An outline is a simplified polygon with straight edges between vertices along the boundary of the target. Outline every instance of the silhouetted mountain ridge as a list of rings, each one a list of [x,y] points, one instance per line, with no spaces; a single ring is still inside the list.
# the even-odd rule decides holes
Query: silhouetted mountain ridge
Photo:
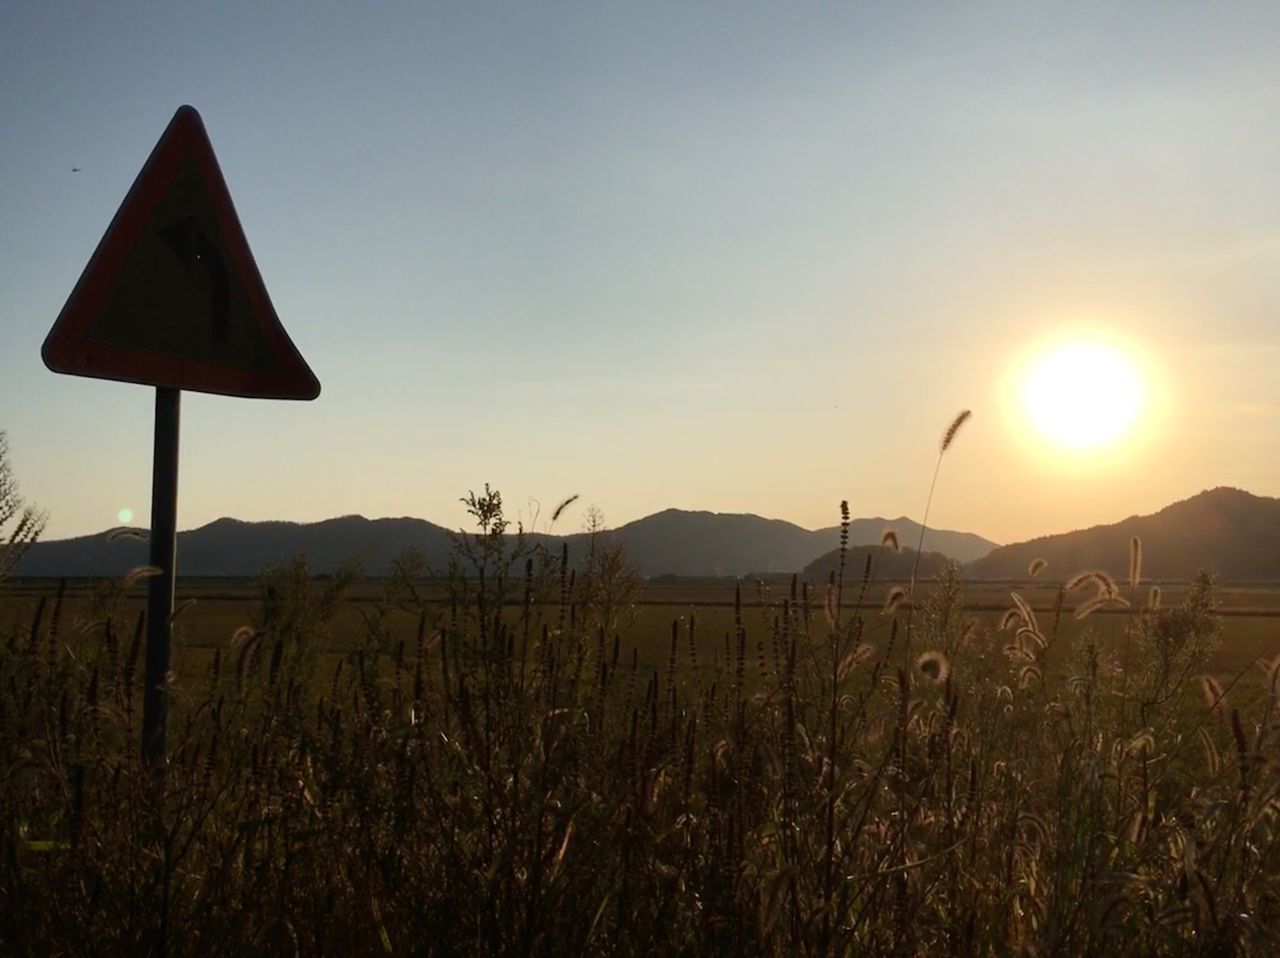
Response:
[[[921,553],[917,568],[915,550],[908,547],[895,552],[890,546],[876,545],[850,546],[846,553],[844,580],[846,584],[860,581],[867,558],[871,558],[871,580],[877,582],[910,580],[914,570],[918,582],[927,582],[942,573],[951,559],[942,553],[929,551]],[[832,572],[839,572],[839,549],[837,548],[815,560],[803,569],[803,575],[807,580],[819,582],[826,581]]]
[[[350,514],[309,524],[279,520],[251,522],[226,517],[178,534],[179,574],[190,576],[252,576],[303,553],[315,574],[331,573],[350,560],[360,558],[368,575],[386,575],[396,559],[412,548],[422,553],[431,568],[445,569],[453,540],[449,530],[426,520],[408,517],[372,519]],[[644,575],[721,576],[798,572],[839,543],[839,527],[809,530],[789,522],[752,515],[668,509],[612,529],[607,535],[624,546],[629,559]],[[108,539],[102,534],[36,544],[18,568],[18,575],[86,577],[121,575],[147,561],[147,544],[134,538]],[[903,516],[897,520],[866,518],[853,520],[850,527],[851,545],[878,545],[885,528],[894,528],[904,545],[917,540],[920,526]],[[987,553],[995,544],[972,533],[928,530],[926,543],[962,562]],[[579,561],[586,551],[587,533],[556,535],[537,533],[528,538],[558,550],[567,540],[572,561]]]
[[[966,573],[970,578],[1026,578],[1028,565],[1035,558],[1045,559],[1049,565],[1040,577],[1060,580],[1086,569],[1101,568],[1123,582],[1129,575],[1130,537],[1137,535],[1142,543],[1142,576],[1147,579],[1188,579],[1204,569],[1230,581],[1280,581],[1280,499],[1259,496],[1231,487],[1217,487],[1174,503],[1150,515],[1133,515],[1118,522],[1002,546],[967,566]]]

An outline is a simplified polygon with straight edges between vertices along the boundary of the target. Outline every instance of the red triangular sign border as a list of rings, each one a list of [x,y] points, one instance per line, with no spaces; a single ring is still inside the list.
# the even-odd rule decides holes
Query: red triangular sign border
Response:
[[[242,397],[311,400],[319,394],[320,384],[288,336],[277,317],[250,250],[200,116],[194,108],[185,105],[176,112],[126,196],[43,344],[42,357],[48,369],[61,373]],[[90,340],[89,333],[158,205],[183,162],[191,156],[211,203],[228,252],[228,270],[244,291],[260,330],[276,360],[276,369],[256,370],[182,358],[139,349],[129,349]]]

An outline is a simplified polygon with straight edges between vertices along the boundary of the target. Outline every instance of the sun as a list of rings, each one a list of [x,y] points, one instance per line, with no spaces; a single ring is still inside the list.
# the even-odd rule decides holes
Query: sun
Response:
[[[1029,419],[1042,436],[1057,446],[1076,451],[1094,450],[1117,443],[1133,429],[1146,403],[1148,391],[1135,363],[1115,348],[1098,343],[1076,342],[1053,347],[1033,362],[1022,384],[1021,402]]]

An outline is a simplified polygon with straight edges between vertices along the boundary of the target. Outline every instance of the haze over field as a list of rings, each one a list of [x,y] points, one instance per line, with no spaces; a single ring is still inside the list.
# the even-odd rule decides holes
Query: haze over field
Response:
[[[859,515],[922,515],[941,427],[962,407],[975,413],[945,463],[929,523],[1009,543],[1146,513],[1218,485],[1280,495],[1280,325],[1280,180],[1280,10],[1273,5],[842,7],[814,12],[761,4],[524,5],[309,8],[232,2],[168,13],[143,5],[14,5],[0,34],[0,418],[25,495],[50,511],[49,539],[146,520],[150,485],[151,390],[52,375],[39,364],[39,346],[152,145],[181,102],[200,109],[279,317],[325,387],[313,405],[188,396],[184,404],[180,527],[193,529],[222,516],[307,522],[350,513],[427,516],[449,528],[465,521],[459,497],[489,480],[525,522],[574,491],[620,525],[669,507],[774,516],[808,529],[829,527],[841,498]]]

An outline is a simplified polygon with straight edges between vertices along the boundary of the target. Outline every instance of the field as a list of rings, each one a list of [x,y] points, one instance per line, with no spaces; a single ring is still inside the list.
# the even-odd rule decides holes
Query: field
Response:
[[[10,581],[0,599],[0,820],[7,822],[0,854],[0,952],[84,954],[1272,954],[1280,944],[1280,773],[1275,764],[1280,660],[1280,588],[1187,583],[1114,583],[1093,577],[1066,592],[1053,583],[966,584],[951,576],[918,586],[912,603],[901,583],[863,583],[855,572],[833,583],[636,580],[607,549],[572,575],[548,554],[510,560],[498,536],[470,536],[453,577],[432,580],[411,567],[393,580],[312,579],[300,564],[255,581],[196,580],[179,582],[167,766],[150,769],[139,760],[139,620],[145,583]]]
[[[672,621],[696,620],[699,655],[705,663],[724,655],[724,636],[736,635],[735,596],[741,587],[741,620],[751,645],[772,629],[779,601],[789,588],[787,581],[658,579],[642,583],[617,631],[624,651],[636,650],[641,668],[654,669],[667,664]],[[215,649],[227,650],[237,630],[252,624],[262,601],[262,586],[255,581],[236,579],[186,579],[177,584],[175,607],[181,610],[175,624],[174,666],[179,678],[201,675]],[[1246,685],[1257,685],[1263,677],[1253,664],[1280,655],[1280,583],[1222,585],[1215,591],[1224,634],[1205,669],[1224,682],[1239,676]],[[326,656],[340,658],[353,652],[367,639],[369,617],[376,615],[379,627],[395,642],[415,641],[419,616],[403,609],[387,608],[387,584],[376,579],[353,582],[317,642]],[[964,583],[962,610],[984,627],[993,628],[1010,603],[1010,591],[1017,591],[1039,612],[1050,614],[1059,582],[989,583]],[[11,629],[30,617],[41,597],[52,601],[59,583],[50,579],[11,582],[7,602],[0,610],[0,629]],[[872,583],[861,603],[844,601],[844,611],[866,616],[868,640],[888,628],[888,619],[879,615],[889,590],[900,583]],[[66,612],[72,623],[88,623],[104,583],[74,580],[66,588]],[[1105,639],[1119,638],[1130,618],[1126,609],[1101,610],[1090,617],[1087,625]],[[125,621],[135,620],[145,608],[146,584],[143,580],[121,594],[117,613]],[[1185,597],[1186,583],[1162,583],[1163,601],[1175,605]],[[422,591],[437,604],[445,602],[448,583],[428,581]]]

